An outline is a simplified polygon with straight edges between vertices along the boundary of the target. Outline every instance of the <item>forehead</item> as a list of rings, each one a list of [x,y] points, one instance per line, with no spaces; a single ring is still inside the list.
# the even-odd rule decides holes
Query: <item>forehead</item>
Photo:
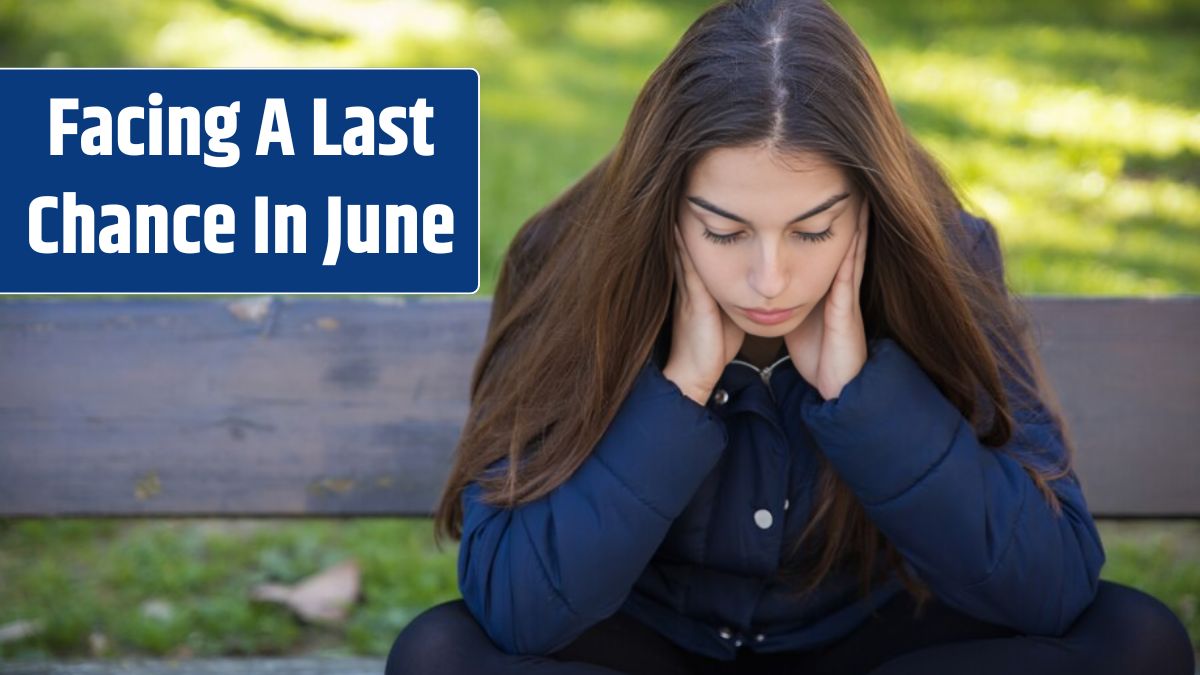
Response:
[[[785,153],[762,146],[719,147],[705,153],[692,168],[687,179],[687,193],[702,197],[723,207],[738,212],[759,208],[795,211],[812,205],[849,187],[843,170],[814,153],[800,152]]]

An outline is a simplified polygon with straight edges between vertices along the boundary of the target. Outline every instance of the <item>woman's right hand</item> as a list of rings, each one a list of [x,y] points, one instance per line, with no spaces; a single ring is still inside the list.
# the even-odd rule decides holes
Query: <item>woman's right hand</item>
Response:
[[[676,243],[676,289],[672,328],[672,341],[669,357],[663,372],[666,377],[680,387],[684,394],[700,404],[704,405],[728,363],[733,359],[741,348],[745,334],[721,308],[706,288],[696,270],[678,226],[672,226]]]

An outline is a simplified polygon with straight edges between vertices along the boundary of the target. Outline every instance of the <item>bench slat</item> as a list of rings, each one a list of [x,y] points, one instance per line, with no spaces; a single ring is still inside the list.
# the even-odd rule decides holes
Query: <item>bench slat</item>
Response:
[[[0,304],[0,515],[225,516],[379,515],[427,516],[436,502],[466,413],[469,378],[485,332],[490,300],[380,300],[251,298],[237,301],[202,299],[44,301],[14,298]],[[1093,512],[1099,516],[1200,517],[1200,458],[1188,424],[1200,410],[1200,374],[1192,350],[1200,341],[1200,297],[1153,299],[1035,297],[1028,301],[1038,323],[1041,349],[1078,441],[1077,467]]]

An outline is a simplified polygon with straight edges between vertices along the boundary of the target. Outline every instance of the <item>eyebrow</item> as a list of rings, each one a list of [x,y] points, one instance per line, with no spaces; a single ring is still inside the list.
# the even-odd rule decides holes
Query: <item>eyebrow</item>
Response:
[[[790,220],[788,225],[801,221],[825,211],[850,196],[850,192],[843,192],[827,199],[820,204]],[[698,206],[718,215],[752,227],[754,226],[746,219],[731,213],[697,196],[688,195],[687,199]]]

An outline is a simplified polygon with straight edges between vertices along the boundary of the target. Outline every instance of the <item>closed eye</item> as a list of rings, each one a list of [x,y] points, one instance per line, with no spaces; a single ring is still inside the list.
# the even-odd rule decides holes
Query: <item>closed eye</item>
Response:
[[[704,237],[718,244],[730,244],[734,243],[741,238],[742,232],[726,235],[718,235],[705,228],[702,233]],[[823,241],[833,236],[831,227],[820,233],[797,232],[793,233],[803,240],[810,242],[816,242]]]

